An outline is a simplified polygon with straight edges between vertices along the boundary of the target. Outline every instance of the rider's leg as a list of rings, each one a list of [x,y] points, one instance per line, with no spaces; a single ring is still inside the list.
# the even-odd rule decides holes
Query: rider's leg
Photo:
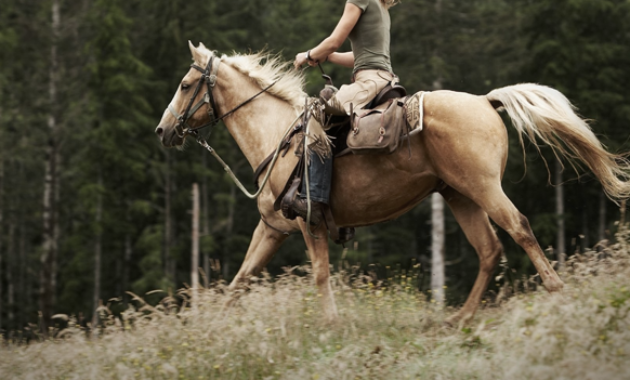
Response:
[[[331,183],[333,166],[333,158],[331,153],[326,157],[321,157],[316,153],[310,151],[309,158],[308,172],[309,184],[309,193],[311,201],[328,204],[331,187]],[[306,198],[307,194],[305,188],[301,193],[301,198]]]
[[[325,157],[321,157],[316,153],[311,151],[308,158],[309,162],[308,168],[309,190],[309,194],[311,202],[311,223],[315,225],[321,223],[322,215],[321,208],[323,204],[328,204],[331,187],[333,160],[332,153]],[[294,199],[291,206],[296,213],[306,220],[307,212],[307,200],[306,181],[303,181],[300,196]]]

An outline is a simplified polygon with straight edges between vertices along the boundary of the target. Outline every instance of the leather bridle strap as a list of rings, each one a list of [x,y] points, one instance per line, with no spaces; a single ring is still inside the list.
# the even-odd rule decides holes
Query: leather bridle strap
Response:
[[[217,113],[212,92],[217,80],[217,73],[221,58],[217,58],[217,65],[212,65],[216,56],[212,55],[205,69],[192,63],[191,67],[201,72],[202,74],[191,98],[184,112],[180,115],[170,103],[168,109],[171,113],[178,121],[175,127],[179,137],[183,138],[187,134],[199,129],[214,125],[219,120],[214,117]],[[203,105],[209,105],[207,112],[210,118],[209,122],[199,127],[193,128],[187,124],[188,119],[194,115]],[[205,81],[207,90],[202,99],[193,106],[194,100],[199,93]]]

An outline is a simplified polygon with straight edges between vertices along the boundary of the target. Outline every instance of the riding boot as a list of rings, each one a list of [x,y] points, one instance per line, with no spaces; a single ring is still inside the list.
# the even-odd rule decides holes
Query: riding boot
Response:
[[[298,195],[296,195],[291,202],[290,207],[295,214],[300,217],[305,221],[307,220],[308,208],[307,199],[302,198]],[[310,225],[319,225],[322,219],[322,203],[315,201],[311,201],[311,212]]]

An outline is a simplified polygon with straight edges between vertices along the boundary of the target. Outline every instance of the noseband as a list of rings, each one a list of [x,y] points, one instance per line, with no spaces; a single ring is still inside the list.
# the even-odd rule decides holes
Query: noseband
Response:
[[[198,130],[216,125],[217,123],[265,92],[275,84],[277,80],[272,83],[253,96],[220,117],[216,117],[218,114],[214,100],[212,90],[216,84],[218,68],[221,61],[220,58],[216,58],[217,62],[213,67],[214,55],[212,55],[205,69],[193,63],[191,67],[202,73],[192,96],[183,114],[179,114],[170,103],[168,109],[178,122],[175,127],[175,131],[180,138],[184,138],[188,134],[192,134],[197,135]],[[189,126],[187,122],[203,105],[208,105],[207,111],[210,121],[202,126],[196,127]],[[194,99],[196,98],[205,82],[207,90],[200,101],[193,106]]]

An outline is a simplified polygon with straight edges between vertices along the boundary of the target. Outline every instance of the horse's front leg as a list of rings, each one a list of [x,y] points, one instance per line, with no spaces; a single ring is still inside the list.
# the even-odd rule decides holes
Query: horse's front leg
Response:
[[[328,321],[333,321],[338,318],[338,314],[330,282],[330,272],[328,238],[326,226],[323,222],[318,226],[312,229],[312,233],[319,238],[315,239],[309,235],[306,224],[301,218],[297,218],[298,223],[302,232],[308,250],[308,254],[312,263],[314,279],[321,297],[325,314]]]
[[[245,281],[251,276],[258,275],[268,263],[284,241],[289,236],[269,227],[261,220],[255,230],[244,260],[238,272],[229,286],[230,289],[236,289],[241,281]]]

